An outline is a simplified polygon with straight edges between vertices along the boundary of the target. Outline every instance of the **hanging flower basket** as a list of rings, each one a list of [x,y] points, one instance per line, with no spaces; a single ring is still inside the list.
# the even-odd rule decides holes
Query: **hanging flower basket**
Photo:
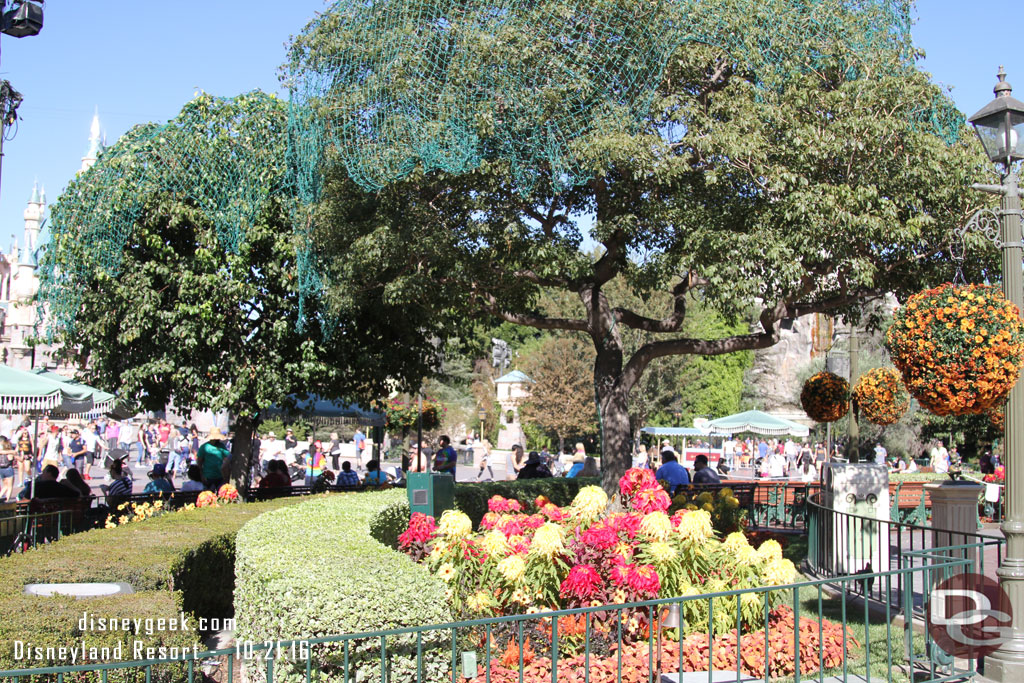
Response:
[[[820,372],[810,377],[805,383],[800,395],[801,404],[807,415],[817,422],[832,422],[840,419],[848,412],[850,395],[849,384],[845,379],[829,372]]]
[[[908,389],[924,408],[937,415],[983,414],[1002,403],[1017,380],[1024,357],[1024,328],[1017,307],[1005,299],[997,288],[984,285],[955,286],[947,284],[916,294],[897,312],[886,336],[886,346]]]
[[[881,425],[895,424],[909,408],[909,396],[899,372],[893,368],[875,368],[862,375],[853,387],[851,399],[861,417],[874,424]]]
[[[988,412],[988,418],[992,427],[1001,432],[1005,430],[1005,405],[997,405]]]

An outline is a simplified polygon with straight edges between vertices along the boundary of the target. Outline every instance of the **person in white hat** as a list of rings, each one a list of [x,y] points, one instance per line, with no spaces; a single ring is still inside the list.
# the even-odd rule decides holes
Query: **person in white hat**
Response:
[[[209,433],[207,442],[200,446],[197,457],[198,463],[200,467],[205,488],[216,493],[226,480],[226,473],[231,454],[225,447],[224,441],[225,437],[217,427],[213,427]]]

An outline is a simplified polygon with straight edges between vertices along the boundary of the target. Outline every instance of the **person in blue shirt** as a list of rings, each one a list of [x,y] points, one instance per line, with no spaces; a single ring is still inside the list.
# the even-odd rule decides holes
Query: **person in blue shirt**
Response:
[[[150,480],[143,489],[143,493],[147,494],[158,493],[170,493],[175,491],[174,486],[166,477],[166,467],[162,464],[158,463],[153,465],[153,469],[149,473]]]
[[[352,471],[350,462],[346,460],[342,462],[341,470],[338,475],[336,482],[336,485],[340,487],[358,487],[360,484],[359,478],[356,472]]]
[[[676,455],[672,450],[666,449],[661,452],[661,458],[663,463],[656,472],[655,476],[657,480],[662,480],[668,482],[670,491],[670,495],[675,495],[676,490],[681,486],[689,485],[691,481],[689,473],[677,460]]]
[[[364,479],[364,484],[377,486],[389,483],[391,478],[384,472],[380,470],[379,460],[372,460],[367,463],[367,472]]]

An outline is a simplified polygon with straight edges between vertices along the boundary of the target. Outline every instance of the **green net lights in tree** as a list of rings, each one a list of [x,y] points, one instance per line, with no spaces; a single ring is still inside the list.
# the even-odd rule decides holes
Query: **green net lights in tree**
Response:
[[[808,379],[804,384],[800,397],[801,405],[808,416],[817,422],[834,422],[846,415],[849,409],[850,399],[850,392],[849,383],[841,377],[829,372],[819,372]]]
[[[543,183],[558,189],[586,182],[602,164],[591,143],[610,134],[635,132],[646,119],[669,60],[680,44],[695,42],[721,47],[732,67],[766,90],[780,90],[789,78],[812,71],[835,71],[856,78],[863,54],[890,51],[894,67],[912,62],[909,7],[904,0],[436,0],[391,0],[387,2],[340,1],[311,23],[294,42],[287,77],[294,103],[307,111],[294,119],[293,139],[313,142],[314,155],[297,160],[309,166],[323,161],[315,140],[336,150],[350,177],[368,192],[378,190],[417,171],[459,174],[474,170],[485,161],[507,163],[524,189]],[[923,121],[938,122],[932,111],[913,114]]]
[[[985,285],[956,286],[947,283],[912,296],[896,313],[886,335],[886,346],[908,389],[924,408],[937,415],[985,414],[1002,404],[1018,378],[1024,358],[1024,327],[1017,307],[1005,299],[999,289]]]
[[[258,91],[228,99],[199,94],[184,106],[179,115],[164,125],[147,124],[134,127],[101,155],[93,167],[74,178],[50,211],[51,240],[40,263],[40,300],[46,302],[52,330],[70,327],[78,311],[81,293],[96,277],[116,277],[119,272],[122,253],[136,222],[144,221],[171,202],[182,204],[177,220],[203,220],[214,226],[220,244],[208,246],[236,253],[245,236],[246,227],[265,209],[272,197],[287,201],[292,195],[287,174],[287,105],[275,97]]]
[[[881,425],[890,425],[898,421],[909,408],[909,394],[904,386],[899,372],[893,368],[875,368],[863,374],[854,385],[851,394],[852,403],[859,416],[874,424]]]

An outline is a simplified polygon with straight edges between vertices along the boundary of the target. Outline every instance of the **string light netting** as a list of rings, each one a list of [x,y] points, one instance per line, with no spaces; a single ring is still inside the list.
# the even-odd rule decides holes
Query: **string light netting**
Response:
[[[555,190],[586,181],[591,175],[581,153],[592,136],[612,130],[629,131],[644,121],[670,55],[683,43],[693,41],[720,46],[741,71],[766,89],[778,89],[794,75],[827,63],[841,65],[854,78],[863,56],[889,50],[901,66],[911,55],[909,5],[901,0],[401,0],[384,1],[342,0],[310,25],[294,42],[288,70],[293,103],[311,111],[295,120],[305,127],[300,135],[327,135],[323,143],[336,149],[350,176],[367,191],[378,190],[418,169],[459,174],[477,168],[483,160],[507,160],[521,187],[533,187],[539,168],[546,168]]]
[[[131,228],[161,193],[190,204],[214,223],[223,249],[233,251],[244,238],[247,226],[272,197],[290,206],[297,247],[296,266],[302,303],[322,293],[325,284],[312,237],[325,174],[339,162],[361,188],[374,192],[415,172],[466,173],[486,162],[506,164],[524,193],[543,181],[556,190],[583,183],[594,174],[593,147],[597,136],[637,131],[651,115],[651,105],[674,50],[693,41],[721,47],[737,71],[764,92],[780,92],[793,77],[826,67],[852,79],[862,76],[866,55],[890,55],[894,72],[913,64],[908,1],[900,0],[341,0],[313,21],[294,41],[284,73],[291,97],[288,105],[260,92],[226,100],[200,95],[168,124],[136,126],[70,185],[51,212],[52,239],[41,264],[41,300],[49,309],[50,332],[72,326],[84,290],[97,275],[116,276]],[[909,112],[912,120],[953,142],[964,120],[948,102],[939,99],[932,107]]]

